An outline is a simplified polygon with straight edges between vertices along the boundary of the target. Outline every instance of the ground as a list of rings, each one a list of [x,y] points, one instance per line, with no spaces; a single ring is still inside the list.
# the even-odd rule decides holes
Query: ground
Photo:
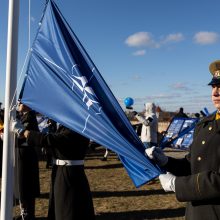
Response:
[[[104,154],[105,148],[99,147],[94,151],[90,150],[86,158],[85,165],[85,169],[90,185],[93,197],[94,206],[97,218],[97,220],[135,220],[158,219],[178,219],[176,220],[184,219],[185,203],[181,203],[176,200],[174,193],[165,193],[159,183],[158,179],[151,183],[138,188],[135,187],[121,163],[113,152],[111,151],[107,161],[101,161]],[[51,170],[46,168],[44,161],[40,161],[40,172],[41,194],[40,198],[37,199],[36,208],[36,216],[38,220],[46,220],[48,204],[50,177]],[[170,154],[175,157],[182,157],[186,152],[178,152],[170,150],[166,150],[166,154]],[[19,209],[17,205],[14,210],[15,215],[17,215]]]

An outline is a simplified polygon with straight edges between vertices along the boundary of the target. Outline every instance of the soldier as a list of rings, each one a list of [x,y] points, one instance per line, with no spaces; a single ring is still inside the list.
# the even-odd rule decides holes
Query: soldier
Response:
[[[53,160],[51,187],[50,193],[48,217],[49,220],[66,220],[81,219],[94,220],[95,217],[92,198],[88,181],[84,171],[84,158],[86,154],[89,143],[89,139],[61,125],[59,127],[55,133],[49,133],[47,134],[30,130],[25,130],[18,121],[13,124],[12,129],[16,133],[23,134],[27,141],[28,145],[37,146],[51,149]]]
[[[175,191],[177,200],[183,202],[187,202],[186,213],[186,219],[191,220],[211,219],[214,220],[220,219],[220,60],[214,61],[216,62],[211,63],[209,68],[213,77],[211,81],[208,85],[212,85],[212,101],[217,111],[211,115],[204,118],[199,122],[197,124],[195,129],[193,142],[190,147],[190,152],[185,158],[179,159],[175,159],[164,155],[161,149],[154,147],[146,150],[146,154],[164,169],[171,173],[161,174],[159,177],[161,184],[165,191]]]
[[[19,136],[16,140],[15,157],[15,198],[19,199],[21,214],[17,219],[27,220],[31,220],[35,219],[35,198],[40,195],[39,172],[38,162],[38,158],[36,150],[34,147],[36,145],[29,145],[26,141],[26,139]],[[36,113],[27,106],[19,102],[18,105],[18,111],[20,120],[24,128],[29,130],[38,131],[38,126],[36,118]]]

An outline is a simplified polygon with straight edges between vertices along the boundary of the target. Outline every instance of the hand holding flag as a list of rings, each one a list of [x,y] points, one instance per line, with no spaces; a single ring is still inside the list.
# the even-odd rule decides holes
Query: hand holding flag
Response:
[[[155,161],[155,164],[156,162],[159,166],[163,167],[161,166],[165,166],[168,161],[168,157],[166,156],[161,148],[153,146],[154,147],[148,148],[145,150],[145,154],[151,159]]]
[[[16,119],[12,121],[11,126],[11,131],[16,134],[17,134],[18,138],[19,136],[20,138],[25,130],[25,127],[24,126],[19,120]]]

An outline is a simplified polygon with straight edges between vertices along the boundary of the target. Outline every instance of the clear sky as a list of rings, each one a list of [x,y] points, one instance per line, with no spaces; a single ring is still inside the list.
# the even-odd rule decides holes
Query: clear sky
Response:
[[[145,102],[154,102],[164,110],[177,111],[182,105],[186,112],[198,112],[206,106],[210,112],[214,110],[211,100],[211,89],[207,84],[211,79],[208,67],[211,62],[220,58],[220,1],[216,0],[133,0],[55,0],[62,13],[85,48],[115,96],[123,106],[123,100],[127,97],[132,97],[134,101],[134,108],[138,111],[143,110]],[[0,15],[0,102],[4,102],[5,67],[6,59],[8,0],[1,0]],[[28,0],[20,0],[19,39],[18,74],[20,74],[28,48]],[[35,36],[40,18],[44,9],[45,0],[31,0],[31,42]]]

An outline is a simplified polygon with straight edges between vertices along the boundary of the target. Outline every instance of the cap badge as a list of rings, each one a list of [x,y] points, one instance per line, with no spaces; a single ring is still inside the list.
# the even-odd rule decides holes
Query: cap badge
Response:
[[[213,75],[215,78],[220,78],[220,70],[216,70]]]

